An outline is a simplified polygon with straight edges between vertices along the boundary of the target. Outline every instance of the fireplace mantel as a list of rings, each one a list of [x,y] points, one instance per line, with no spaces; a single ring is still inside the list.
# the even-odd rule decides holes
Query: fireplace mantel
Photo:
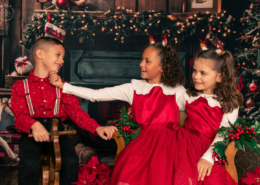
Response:
[[[129,83],[131,79],[140,79],[140,69],[139,65],[141,58],[142,53],[135,51],[124,52],[116,51],[94,51],[74,50],[70,50],[70,79],[69,83],[76,85],[86,86],[91,85],[106,86],[119,85],[125,83]],[[184,72],[185,70],[185,52],[177,52],[182,65]]]

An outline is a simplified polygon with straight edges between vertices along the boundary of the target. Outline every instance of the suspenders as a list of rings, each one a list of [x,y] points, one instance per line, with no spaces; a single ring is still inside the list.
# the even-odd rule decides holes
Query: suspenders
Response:
[[[32,103],[31,98],[29,93],[29,89],[28,80],[26,79],[23,80],[24,86],[26,97],[27,102],[29,110],[31,116],[34,117],[35,113],[34,112]],[[57,117],[58,117],[59,110],[60,106],[60,90],[57,86],[56,88],[56,98],[54,110],[54,116]]]

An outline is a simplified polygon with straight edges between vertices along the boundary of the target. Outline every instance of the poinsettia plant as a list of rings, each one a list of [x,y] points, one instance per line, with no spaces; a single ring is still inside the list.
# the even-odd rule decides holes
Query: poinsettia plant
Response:
[[[124,139],[127,146],[133,139],[134,139],[138,136],[141,130],[140,129],[137,122],[133,121],[131,117],[131,115],[128,115],[128,111],[124,107],[120,109],[121,115],[120,119],[112,120],[107,121],[107,125],[109,126],[113,125],[113,126],[117,127],[117,128],[120,133],[120,134]]]
[[[246,175],[247,173],[246,177],[242,177],[238,179],[242,182],[238,184],[241,185],[260,185],[260,167],[256,166],[255,170],[253,171],[255,172],[247,172]]]
[[[86,165],[84,162],[82,167],[79,167],[78,176],[78,182],[74,182],[70,184],[81,185],[109,185],[112,172],[113,171],[109,169],[109,167],[104,164],[100,163],[99,162],[97,157],[95,156],[93,156]]]
[[[226,161],[225,151],[229,143],[233,141],[236,143],[236,147],[241,150],[245,151],[245,145],[247,145],[250,149],[250,151],[254,150],[258,152],[260,152],[255,136],[260,134],[260,125],[258,121],[254,122],[256,123],[249,122],[244,119],[240,118],[239,117],[233,125],[230,121],[229,123],[230,127],[222,127],[220,128],[216,131],[219,135],[224,137],[224,141],[219,141],[214,144],[215,148],[213,149],[214,151],[212,158],[217,159],[219,164],[224,164]]]

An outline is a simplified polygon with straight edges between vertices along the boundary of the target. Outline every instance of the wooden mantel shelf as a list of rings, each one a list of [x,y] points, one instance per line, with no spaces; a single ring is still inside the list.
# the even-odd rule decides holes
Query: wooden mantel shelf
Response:
[[[0,89],[0,95],[11,95],[11,89],[1,88]]]
[[[80,14],[86,14],[95,15],[100,19],[104,19],[106,18],[104,14],[106,12],[104,11],[83,11],[73,10],[70,12]],[[170,14],[176,18],[174,19],[181,20],[186,20],[195,14],[199,12],[186,12],[184,13],[172,13]],[[59,13],[59,10],[34,10],[35,13]],[[127,12],[127,14],[134,14],[138,12],[136,12]],[[67,11],[65,10],[60,11],[63,13],[67,13]],[[123,14],[120,12],[115,12],[115,14]]]

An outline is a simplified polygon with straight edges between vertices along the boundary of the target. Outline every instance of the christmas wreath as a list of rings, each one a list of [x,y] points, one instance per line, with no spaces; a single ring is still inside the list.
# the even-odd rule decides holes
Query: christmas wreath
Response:
[[[229,123],[230,127],[222,127],[220,128],[216,131],[219,135],[224,137],[224,141],[219,141],[214,144],[214,149],[213,156],[212,156],[215,160],[218,159],[218,163],[223,165],[226,161],[225,151],[229,143],[233,141],[235,142],[237,148],[242,150],[245,151],[245,145],[247,145],[250,149],[250,151],[254,150],[258,152],[260,152],[255,136],[259,135],[260,133],[260,124],[257,120],[255,123],[246,121],[245,119],[239,118],[238,118],[234,124]]]
[[[124,107],[120,109],[121,115],[120,119],[112,120],[107,121],[107,125],[109,126],[113,126],[117,127],[118,130],[120,134],[124,139],[125,140],[125,144],[127,145],[134,139],[138,136],[141,130],[140,129],[137,122],[133,121],[131,117],[131,115],[128,115],[128,111]]]

